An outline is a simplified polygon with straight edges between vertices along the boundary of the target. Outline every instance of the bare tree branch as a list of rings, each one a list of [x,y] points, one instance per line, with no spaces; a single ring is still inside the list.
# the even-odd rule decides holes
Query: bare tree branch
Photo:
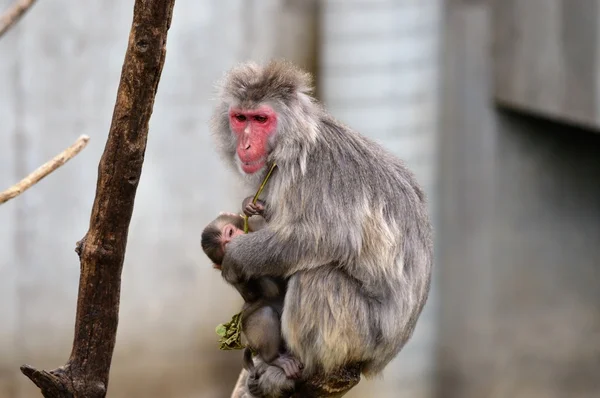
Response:
[[[341,398],[359,383],[361,378],[359,366],[349,366],[330,375],[317,375],[302,383],[299,383],[295,390],[289,398]],[[230,398],[245,398],[250,395],[247,393],[246,382],[248,374],[247,370],[242,370],[239,376]]]
[[[235,385],[231,395],[230,398],[245,398],[246,390],[246,384],[248,373],[245,369],[242,369],[238,378]]]
[[[117,331],[122,270],[130,222],[133,211],[135,196],[142,170],[148,132],[148,126],[166,54],[166,41],[175,0],[135,0],[133,20],[123,67],[111,126],[103,155],[99,164],[96,194],[90,220],[89,230],[77,246],[81,267],[73,347],[69,360],[63,367],[50,371],[39,371],[28,365],[23,365],[20,370],[37,385],[46,398],[104,398],[107,392],[110,369]]]
[[[3,192],[0,192],[0,205],[15,197],[21,194],[32,186],[63,165],[69,160],[78,154],[87,144],[89,140],[89,136],[83,135],[78,138],[76,142],[52,159],[41,166],[22,180]]]
[[[2,37],[25,13],[34,4],[36,0],[17,0],[2,14],[0,16],[0,37]]]
[[[338,398],[343,396],[359,383],[361,378],[360,373],[360,366],[356,365],[352,366],[348,366],[331,374],[325,375],[317,375],[311,378],[304,383],[300,384],[294,393],[291,398]]]

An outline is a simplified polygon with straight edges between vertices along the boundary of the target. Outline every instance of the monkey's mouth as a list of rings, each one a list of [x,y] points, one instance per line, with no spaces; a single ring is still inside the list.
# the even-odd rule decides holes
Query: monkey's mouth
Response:
[[[241,161],[241,167],[244,172],[248,174],[252,174],[255,173],[264,167],[266,163],[266,159],[264,158],[260,158],[260,159],[253,161],[247,162]]]

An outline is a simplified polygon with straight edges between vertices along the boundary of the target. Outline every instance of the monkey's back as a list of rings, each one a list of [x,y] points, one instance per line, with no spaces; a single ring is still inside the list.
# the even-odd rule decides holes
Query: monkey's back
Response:
[[[304,173],[300,174],[301,167],[295,167],[297,175],[285,176],[292,183],[273,193],[273,198],[279,198],[272,221],[283,233],[296,235],[305,253],[315,253],[313,258],[303,258],[307,265],[329,261],[331,269],[314,273],[310,271],[302,273],[292,280],[289,289],[310,292],[311,297],[286,302],[287,322],[295,327],[286,329],[286,337],[298,336],[294,348],[301,349],[310,344],[301,337],[320,330],[318,325],[304,324],[293,315],[311,300],[318,303],[340,302],[336,318],[343,319],[350,318],[347,324],[337,323],[336,336],[352,333],[352,328],[368,330],[371,341],[362,343],[369,349],[359,351],[358,358],[370,349],[373,360],[367,361],[367,372],[377,373],[397,354],[411,336],[416,322],[426,302],[430,286],[433,254],[431,227],[425,195],[413,174],[401,160],[373,141],[327,117],[322,120],[321,133],[309,152]],[[358,285],[364,301],[358,306],[346,309],[345,297],[350,300]],[[329,359],[333,357],[333,346],[327,351]],[[332,277],[333,286],[326,281]],[[344,274],[335,274],[342,269]]]
[[[413,174],[400,159],[372,140],[346,127],[326,114],[321,121],[323,127],[317,140],[312,145],[302,174],[303,167],[292,168],[297,175],[285,177],[295,183],[282,188],[283,192],[273,192],[273,197],[281,201],[274,208],[280,214],[274,214],[271,221],[290,224],[290,233],[300,234],[300,239],[319,243],[322,251],[326,250],[333,260],[351,268],[358,263],[369,262],[376,257],[379,264],[369,264],[368,274],[379,268],[388,275],[392,264],[396,264],[407,271],[417,262],[423,273],[428,274],[432,256],[431,225],[428,213],[426,196]],[[352,269],[362,281],[369,279],[369,275],[360,276],[362,269]],[[311,237],[301,237],[302,233]]]

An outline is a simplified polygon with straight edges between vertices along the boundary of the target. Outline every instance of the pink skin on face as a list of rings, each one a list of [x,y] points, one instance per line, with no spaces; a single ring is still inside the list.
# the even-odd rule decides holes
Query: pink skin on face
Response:
[[[267,148],[269,137],[275,133],[277,124],[277,116],[273,109],[267,105],[263,105],[255,109],[249,109],[231,108],[229,113],[230,125],[237,138],[237,154],[241,162],[241,167],[244,172],[248,174],[254,174],[265,166],[267,158]]]

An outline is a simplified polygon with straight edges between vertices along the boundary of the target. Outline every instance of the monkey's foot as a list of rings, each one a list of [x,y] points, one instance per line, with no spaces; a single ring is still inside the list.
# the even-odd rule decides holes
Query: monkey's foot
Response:
[[[255,398],[290,398],[294,392],[296,381],[288,378],[283,370],[280,366],[272,365],[259,361],[252,372],[250,372],[246,380],[246,391]]]
[[[302,372],[303,364],[296,358],[290,355],[281,355],[272,363],[281,368],[285,373],[287,378],[295,380],[301,378]]]
[[[247,384],[247,388],[249,393],[254,397],[261,397],[262,395],[262,390],[261,390],[258,377],[251,375],[248,377]]]
[[[255,367],[251,372],[250,370],[247,380],[247,384],[246,384],[248,392],[254,397],[260,398],[264,396],[261,386],[259,381],[261,376],[265,373],[266,369],[266,364],[260,364]]]

